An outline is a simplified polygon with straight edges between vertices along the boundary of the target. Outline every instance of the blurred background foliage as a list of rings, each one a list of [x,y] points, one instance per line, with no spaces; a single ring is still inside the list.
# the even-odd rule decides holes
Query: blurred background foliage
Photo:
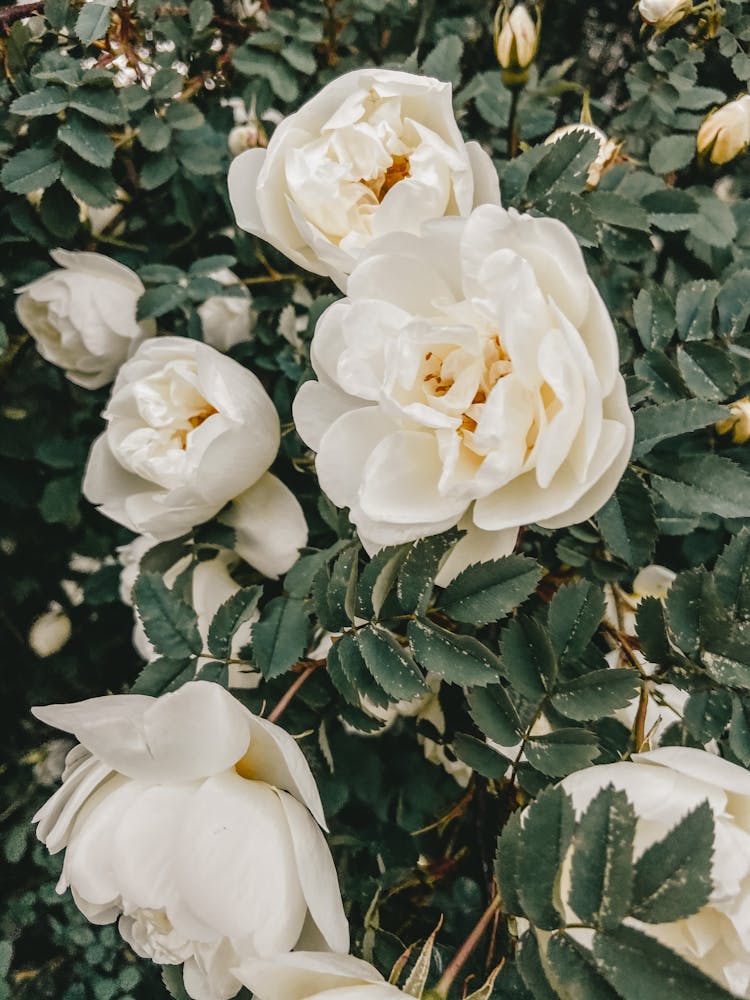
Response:
[[[750,172],[742,159],[720,171],[694,159],[695,133],[707,111],[748,88],[750,19],[746,4],[725,0],[724,24],[713,39],[700,38],[697,23],[678,26],[650,49],[627,0],[546,0],[539,53],[518,109],[522,156],[507,161],[507,127],[511,95],[502,82],[492,46],[493,4],[476,0],[305,0],[285,7],[266,0],[194,0],[190,3],[45,0],[19,19],[11,8],[0,8],[0,259],[0,393],[0,620],[2,657],[0,838],[4,860],[0,897],[0,997],[70,1000],[131,1000],[161,995],[161,973],[126,950],[113,927],[93,928],[53,886],[61,863],[36,845],[29,821],[58,778],[64,746],[31,718],[28,707],[127,690],[143,667],[131,645],[132,611],[121,603],[115,550],[132,536],[96,513],[80,496],[80,479],[108,392],[79,390],[40,358],[14,316],[15,289],[50,269],[49,250],[59,246],[105,253],[139,270],[150,292],[141,314],[156,317],[162,330],[200,338],[199,304],[216,289],[204,278],[216,255],[227,257],[252,294],[258,318],[253,339],[231,353],[261,376],[287,427],[277,468],[305,505],[312,547],[322,550],[350,532],[346,519],[318,501],[317,485],[291,422],[291,398],[308,368],[307,348],[317,316],[336,294],[329,281],[299,272],[276,252],[235,228],[226,192],[227,139],[237,120],[230,99],[239,99],[262,137],[335,75],[367,65],[400,66],[451,81],[462,132],[490,149],[501,173],[504,204],[556,215],[572,226],[616,320],[632,404],[678,406],[639,426],[640,462],[630,483],[647,514],[634,544],[606,537],[613,518],[558,532],[528,532],[524,551],[540,559],[553,583],[576,575],[629,588],[636,568],[655,560],[677,571],[712,564],[745,515],[750,451],[712,432],[721,405],[742,395],[750,378],[750,339],[745,331],[750,302]],[[376,738],[352,737],[340,725],[341,700],[320,670],[285,712],[284,726],[299,735],[322,790],[339,871],[358,950],[387,973],[406,945],[429,933],[445,913],[435,962],[453,953],[488,902],[497,832],[510,806],[477,774],[467,792],[425,759],[409,717]],[[623,144],[622,158],[594,193],[586,191],[586,138],[534,150],[555,127],[579,120],[584,88],[589,88],[593,121]],[[29,646],[29,630],[50,607],[60,608],[73,624],[70,639],[54,654],[42,657]],[[466,726],[466,709],[460,689],[443,686],[447,738]],[[521,1000],[530,995],[511,966],[498,977],[493,996]],[[289,684],[289,676],[270,679],[248,702],[274,704]],[[484,954],[465,970],[484,976]],[[613,747],[628,742],[625,729],[612,733]],[[707,456],[733,465],[693,466]]]

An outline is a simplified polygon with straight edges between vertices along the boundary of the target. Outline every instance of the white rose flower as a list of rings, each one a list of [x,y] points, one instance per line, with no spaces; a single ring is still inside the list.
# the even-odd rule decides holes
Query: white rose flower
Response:
[[[348,73],[333,81],[277,128],[266,149],[250,149],[234,159],[228,175],[229,192],[238,225],[271,243],[304,269],[331,276],[342,288],[363,250],[377,236],[396,231],[417,232],[422,223],[442,216],[467,216],[474,205],[489,202],[499,204],[499,182],[491,160],[476,142],[464,143],[454,117],[450,85],[433,79],[384,69],[365,69]]]
[[[654,26],[660,31],[664,31],[677,23],[690,13],[693,7],[692,0],[639,0],[638,9],[641,16],[646,23]]]
[[[750,774],[744,769],[706,751],[684,747],[667,747],[634,756],[633,761],[591,767],[568,776],[561,784],[571,797],[578,816],[607,784],[625,792],[635,810],[638,821],[635,840],[636,857],[664,836],[690,811],[707,800],[714,815],[714,850],[711,874],[713,886],[708,903],[695,915],[671,923],[649,924],[629,918],[628,923],[672,949],[737,996],[750,999]]]
[[[201,322],[204,342],[225,353],[238,343],[249,340],[257,321],[257,316],[252,307],[252,300],[246,288],[240,284],[236,275],[226,267],[211,274],[211,278],[226,286],[236,286],[244,294],[228,296],[218,295],[209,297],[197,309]]]
[[[696,141],[698,152],[707,155],[714,164],[723,164],[729,162],[750,146],[750,95],[745,95],[713,111],[706,117],[699,130]]]
[[[280,430],[278,414],[256,375],[206,344],[180,337],[164,337],[145,342],[120,371],[104,414],[108,426],[92,447],[83,484],[83,493],[105,515],[132,530],[162,540],[175,538],[217,514],[229,501],[237,499],[237,510],[231,515],[237,524],[239,554],[271,576],[287,571],[296,556],[296,547],[305,543],[306,527],[300,505],[289,489],[267,471],[279,448]],[[241,545],[240,534],[249,535],[252,545]]]
[[[310,355],[319,380],[303,384],[294,403],[294,420],[304,441],[317,453],[316,467],[322,489],[337,506],[347,507],[368,552],[441,532],[455,525],[467,530],[437,578],[441,584],[470,563],[494,558],[512,551],[519,526],[534,522],[553,529],[590,518],[612,494],[627,464],[633,440],[633,421],[618,364],[617,340],[610,316],[588,275],[576,239],[562,223],[484,205],[467,220],[441,220],[427,226],[422,236],[394,235],[377,242],[349,279],[348,298],[333,304],[319,319]]]
[[[292,737],[275,725],[254,716],[219,685],[196,681],[158,699],[137,695],[106,696],[70,705],[56,705],[32,710],[38,718],[80,740],[68,756],[62,786],[34,817],[38,836],[53,854],[67,848],[57,892],[70,888],[77,906],[92,923],[103,924],[119,920],[119,931],[136,953],[162,964],[183,964],[185,990],[195,1000],[228,1000],[241,988],[233,971],[245,957],[273,955],[297,947],[347,952],[349,937],[333,862],[319,825],[325,827],[319,795],[307,762]]]
[[[326,954],[299,951],[270,958],[244,960],[236,973],[241,982],[251,990],[256,1000],[395,1000],[406,996],[402,991],[387,982],[373,966],[350,955]]]
[[[156,333],[154,320],[136,321],[136,303],[145,290],[137,275],[127,267],[103,255],[87,252],[73,252],[57,249],[50,254],[59,268],[20,288],[16,308],[19,320],[34,339],[42,357],[65,370],[66,377],[76,385],[91,389],[99,388],[112,381],[121,365],[140,342]]]

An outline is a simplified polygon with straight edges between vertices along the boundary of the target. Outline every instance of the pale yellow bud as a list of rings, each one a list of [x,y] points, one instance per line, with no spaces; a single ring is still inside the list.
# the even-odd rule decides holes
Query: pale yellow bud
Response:
[[[518,75],[518,80],[511,80],[507,82],[521,82],[525,79],[526,71],[533,61],[538,47],[539,25],[532,18],[525,4],[519,3],[511,10],[505,9],[502,14],[502,21],[496,34],[495,43],[497,59],[503,70],[512,75]]]
[[[746,149],[750,143],[750,95],[746,95],[729,103],[710,113],[702,124],[697,136],[697,148],[699,153],[708,155],[712,163],[721,164],[729,162]]]
[[[750,398],[744,396],[730,405],[729,409],[731,416],[717,423],[715,428],[719,434],[726,434],[731,433],[734,443],[743,444],[750,440]]]
[[[52,655],[60,650],[67,642],[71,635],[72,628],[70,620],[58,603],[52,602],[49,610],[37,618],[31,626],[28,637],[28,643],[37,656],[44,658]]]
[[[639,0],[638,9],[643,20],[648,24],[654,27],[658,32],[662,32],[676,24],[692,11],[692,0]]]
[[[580,122],[555,129],[545,140],[543,144],[548,145],[556,142],[566,135],[577,132],[582,132],[590,134],[596,137],[599,143],[599,150],[588,171],[587,180],[587,188],[592,189],[598,185],[604,172],[612,166],[616,161],[620,151],[621,145],[608,137],[602,130],[591,124]]]

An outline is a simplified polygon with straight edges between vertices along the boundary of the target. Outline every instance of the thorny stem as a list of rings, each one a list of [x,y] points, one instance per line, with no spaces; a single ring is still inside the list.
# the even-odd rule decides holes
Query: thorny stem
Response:
[[[501,898],[498,892],[494,897],[478,922],[447,967],[434,992],[445,999],[456,977],[480,940],[486,929],[501,905]]]
[[[645,736],[645,726],[649,696],[647,687],[645,681],[641,686],[639,701],[635,720],[633,728],[633,736],[636,752],[640,752],[644,742]]]
[[[519,139],[517,121],[518,104],[521,91],[520,87],[513,87],[511,94],[511,102],[509,114],[507,134],[507,141],[508,155],[510,159],[514,159],[518,155],[519,149]]]
[[[8,7],[4,9],[0,10],[0,24],[7,27],[16,21],[34,14],[42,10],[44,4],[44,0],[35,0],[32,2]]]
[[[275,723],[288,706],[304,683],[318,667],[320,665],[316,662],[309,666],[298,676],[276,705],[267,718],[267,721]]]

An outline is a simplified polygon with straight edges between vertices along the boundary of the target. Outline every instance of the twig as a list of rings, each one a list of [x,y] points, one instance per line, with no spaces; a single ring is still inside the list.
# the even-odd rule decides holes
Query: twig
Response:
[[[304,683],[319,666],[317,662],[307,667],[296,679],[282,697],[268,716],[267,721],[275,723],[288,706]]]
[[[0,24],[6,27],[10,25],[16,21],[39,12],[44,8],[44,0],[34,0],[32,2],[0,9]]]
[[[447,967],[438,983],[435,991],[437,995],[445,998],[459,972],[480,940],[490,922],[501,905],[501,898],[498,892],[494,897],[482,916]]]

